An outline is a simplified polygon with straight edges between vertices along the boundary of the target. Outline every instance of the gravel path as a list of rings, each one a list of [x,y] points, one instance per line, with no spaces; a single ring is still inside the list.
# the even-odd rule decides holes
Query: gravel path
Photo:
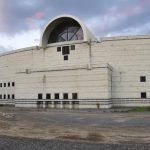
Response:
[[[52,140],[40,140],[34,139],[20,138],[16,138],[1,136],[0,139],[0,150],[128,150],[150,150],[150,145],[142,144],[115,144],[117,145],[109,144],[94,144],[90,143],[72,142],[68,141]]]

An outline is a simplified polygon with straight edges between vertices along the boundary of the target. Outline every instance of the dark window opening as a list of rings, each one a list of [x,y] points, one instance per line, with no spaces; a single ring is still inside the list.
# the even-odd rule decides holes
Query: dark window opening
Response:
[[[64,56],[64,60],[68,60],[68,56]]]
[[[59,101],[55,101],[54,104],[57,105],[57,104],[61,104],[61,102]]]
[[[63,55],[67,55],[70,54],[69,46],[63,46],[62,49],[62,53]]]
[[[55,93],[55,99],[59,99],[59,93]]]
[[[10,87],[10,82],[8,82],[8,87]]]
[[[146,92],[141,92],[141,98],[147,98],[147,96]]]
[[[64,101],[63,104],[69,104],[69,101]]]
[[[74,19],[71,19],[64,21],[56,26],[52,32],[51,33],[48,40],[48,44],[51,43],[63,42],[68,41],[83,40],[83,31],[81,27],[78,22],[77,23]]]
[[[76,93],[72,93],[72,99],[78,99],[78,94]]]
[[[51,99],[51,94],[46,94],[46,99]]]
[[[63,95],[63,99],[68,99],[68,93],[64,93]]]
[[[13,93],[12,95],[12,99],[15,99],[15,95]]]
[[[61,47],[57,47],[57,52],[61,52]]]
[[[15,82],[12,82],[12,86],[14,87],[15,86]]]
[[[0,99],[2,99],[2,95],[0,95]]]
[[[0,83],[0,87],[2,87],[2,83]]]
[[[10,95],[8,94],[7,98],[8,96],[8,99],[10,99]]]
[[[4,95],[4,99],[6,99],[6,95]]]
[[[79,104],[79,101],[73,101],[72,103],[73,105],[78,104]]]
[[[71,45],[71,50],[75,50],[75,45]]]
[[[43,96],[40,92],[38,95],[38,99],[43,99]]]
[[[6,83],[4,83],[4,87],[6,87]]]
[[[140,78],[140,82],[146,82],[146,76],[141,76]]]

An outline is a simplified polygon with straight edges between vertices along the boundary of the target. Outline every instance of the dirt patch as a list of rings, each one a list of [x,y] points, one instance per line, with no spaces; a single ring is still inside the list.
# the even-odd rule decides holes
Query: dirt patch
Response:
[[[0,130],[6,130],[10,129],[10,124],[9,124],[6,122],[0,122]]]
[[[83,114],[78,112],[76,113],[68,113],[67,111],[62,115],[63,112],[48,112],[26,111],[20,110],[16,111],[14,110],[7,112],[0,112],[0,131],[1,135],[4,135],[18,137],[36,138],[43,139],[55,139],[55,138],[67,140],[83,141],[101,143],[114,143],[112,144],[119,143],[149,143],[150,139],[150,131],[149,122],[144,126],[120,126],[127,120],[129,123],[132,119],[139,119],[139,121],[143,121],[143,117],[147,122],[150,119],[149,114],[145,115],[141,115],[133,114],[132,115],[126,114],[111,114],[91,113],[93,112]],[[83,124],[82,123],[90,117],[93,121],[98,120],[104,120],[102,126],[99,124],[95,126],[90,126],[88,122]],[[113,118],[113,124],[118,119],[117,126],[113,125],[107,127],[107,119],[105,124],[105,118]],[[81,122],[81,124],[77,124],[77,122]],[[62,121],[58,122],[59,118]],[[65,120],[63,122],[62,116]],[[10,119],[14,117],[16,119]],[[70,120],[70,124],[68,123]]]
[[[88,141],[95,142],[100,142],[104,141],[104,136],[101,135],[97,133],[88,133],[87,136],[83,137],[85,136],[79,135],[72,135],[60,136],[57,138],[61,139],[76,140]]]

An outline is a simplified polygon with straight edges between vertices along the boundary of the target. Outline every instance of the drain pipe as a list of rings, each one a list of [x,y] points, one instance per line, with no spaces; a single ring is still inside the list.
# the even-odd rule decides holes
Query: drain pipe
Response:
[[[92,68],[92,47],[91,43],[92,45],[92,40],[90,38],[87,43],[88,43],[89,47],[89,60],[88,69],[91,70]]]

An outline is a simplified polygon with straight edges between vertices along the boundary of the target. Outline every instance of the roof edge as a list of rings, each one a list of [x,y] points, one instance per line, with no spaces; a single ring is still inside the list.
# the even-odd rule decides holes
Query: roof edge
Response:
[[[33,47],[28,47],[14,50],[4,52],[0,53],[0,57],[7,55],[8,55],[21,52],[33,50],[39,50],[41,48],[38,46],[31,46]]]

